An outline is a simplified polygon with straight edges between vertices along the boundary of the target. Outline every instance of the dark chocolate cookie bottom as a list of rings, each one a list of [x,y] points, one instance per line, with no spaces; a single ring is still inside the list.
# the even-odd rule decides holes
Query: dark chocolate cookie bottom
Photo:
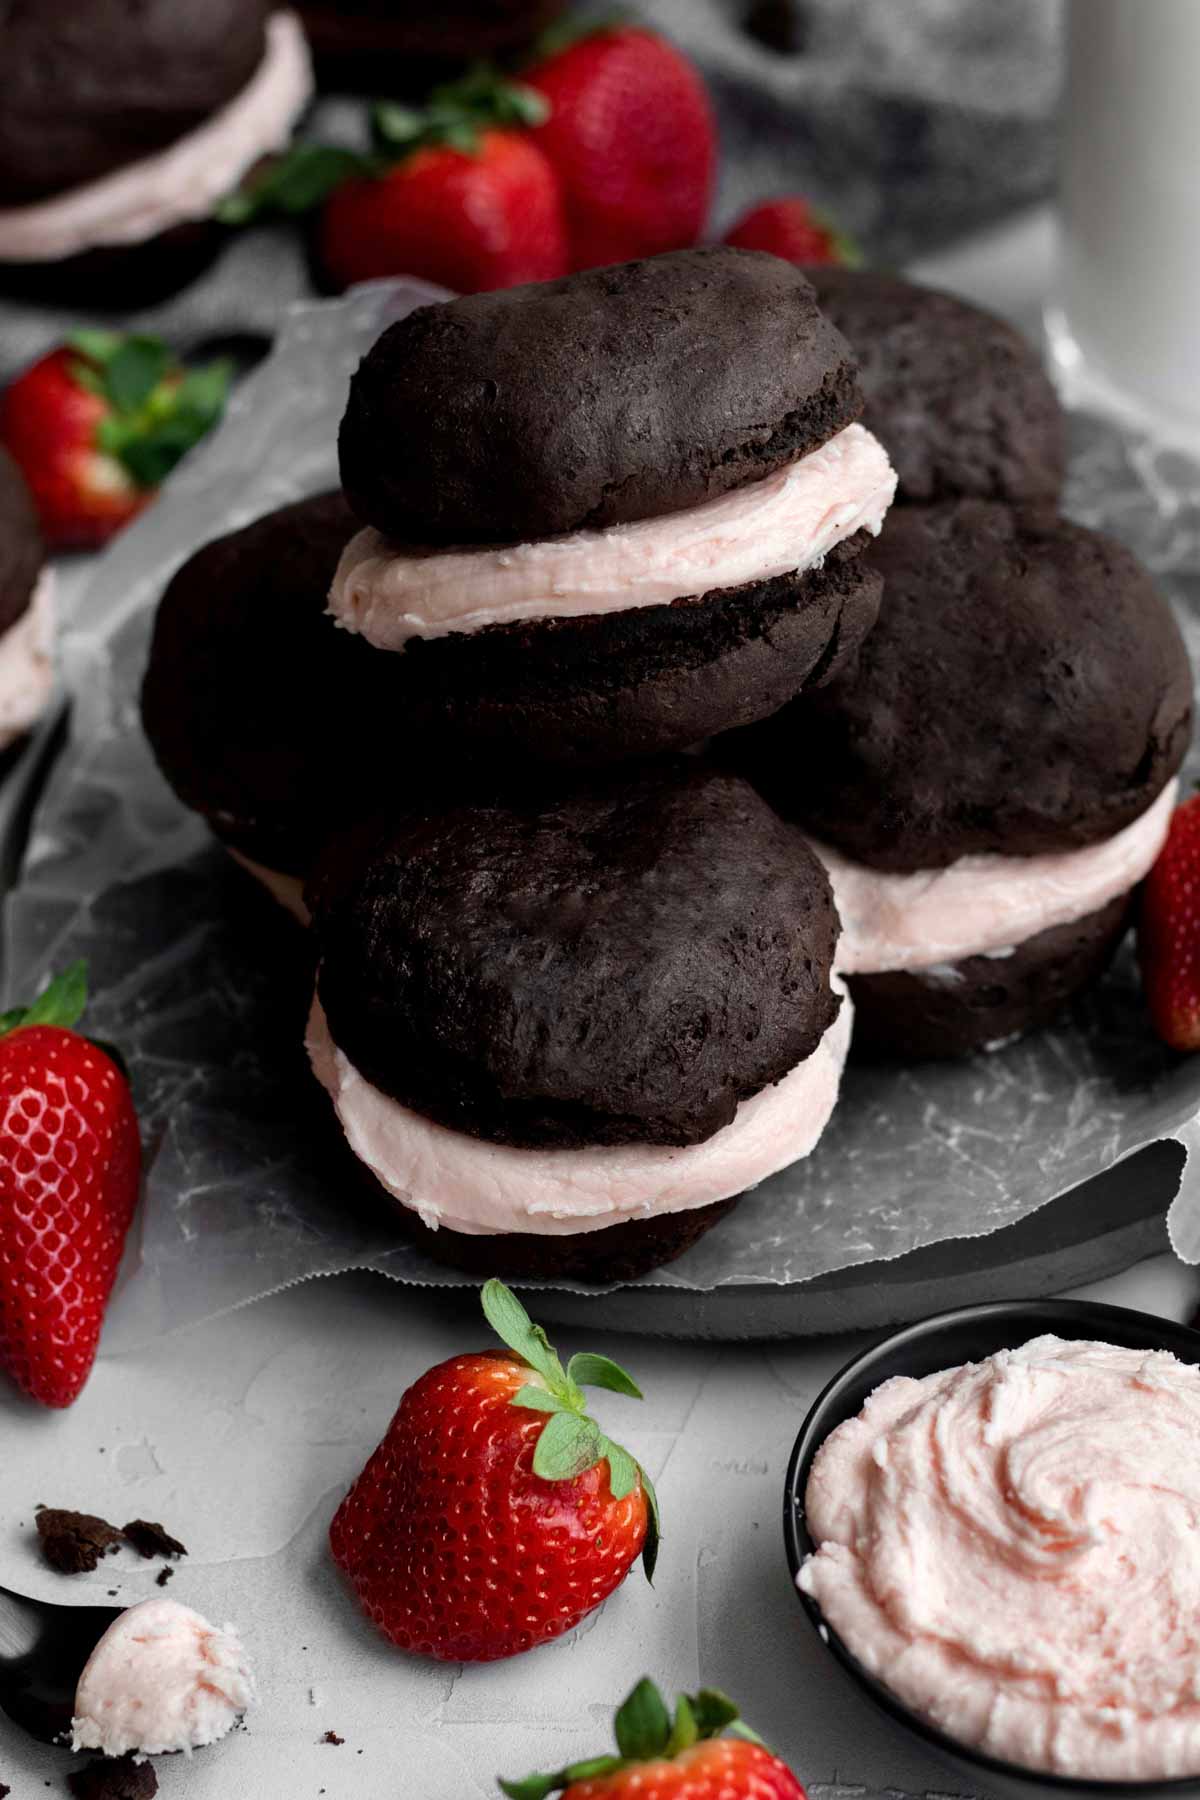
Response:
[[[485,746],[508,758],[587,768],[683,748],[769,716],[804,689],[819,686],[849,666],[876,620],[883,585],[873,569],[856,555],[866,537],[862,533],[832,551],[824,567],[676,602],[572,619],[505,625],[408,645],[414,720],[455,745]]]
[[[738,1204],[739,1195],[700,1208],[631,1221],[587,1232],[558,1236],[518,1232],[476,1237],[442,1227],[435,1231],[428,1229],[417,1214],[397,1203],[396,1210],[402,1231],[430,1260],[483,1277],[496,1275],[510,1279],[570,1280],[598,1286],[633,1280],[679,1257]]]
[[[205,220],[181,224],[140,243],[92,249],[51,262],[0,262],[0,293],[34,303],[123,312],[154,305],[175,295],[206,271],[226,242],[229,234],[214,221]]]
[[[849,985],[856,1009],[854,1047],[856,1054],[910,1061],[958,1057],[1000,1045],[1045,1023],[1105,970],[1129,923],[1132,896],[1127,893],[1080,921],[1045,931],[1019,945],[1007,957],[975,956],[930,972],[891,972],[850,977]]]

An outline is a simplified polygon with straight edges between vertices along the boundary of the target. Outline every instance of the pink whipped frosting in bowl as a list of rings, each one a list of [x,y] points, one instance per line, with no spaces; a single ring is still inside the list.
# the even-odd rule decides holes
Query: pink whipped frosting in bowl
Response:
[[[903,1329],[851,1361],[816,1400],[792,1452],[785,1489],[785,1541],[791,1575],[822,1644],[870,1698],[985,1791],[1020,1794],[1200,1795],[1200,1475],[1194,1449],[1200,1417],[1200,1333],[1151,1315],[1082,1302],[1041,1301],[967,1307]]]

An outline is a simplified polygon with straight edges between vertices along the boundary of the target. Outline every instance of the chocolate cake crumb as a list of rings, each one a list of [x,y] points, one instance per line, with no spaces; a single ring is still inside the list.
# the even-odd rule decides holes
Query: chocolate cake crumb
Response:
[[[175,1572],[174,1567],[165,1564],[156,1577],[156,1584],[161,1588],[165,1587],[172,1578]]]
[[[93,1571],[101,1558],[117,1549],[122,1535],[118,1529],[99,1517],[69,1510],[39,1506],[35,1521],[43,1557],[50,1566],[63,1574],[75,1574]]]
[[[167,1533],[161,1523],[135,1519],[123,1527],[122,1534],[143,1559],[151,1559],[159,1556],[180,1557],[188,1555],[185,1545]]]
[[[132,1754],[117,1760],[102,1759],[91,1763],[68,1777],[70,1792],[80,1800],[150,1800],[158,1793],[158,1782],[153,1766],[148,1760],[137,1761]]]
[[[326,1744],[334,1746],[340,1746],[344,1744],[345,1739],[332,1730],[327,1730],[320,1741],[322,1744]]]

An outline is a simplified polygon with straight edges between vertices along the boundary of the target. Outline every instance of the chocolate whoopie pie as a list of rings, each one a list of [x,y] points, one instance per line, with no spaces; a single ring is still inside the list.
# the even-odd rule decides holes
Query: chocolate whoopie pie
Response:
[[[799,831],[773,814],[745,782],[690,758],[668,758],[584,782],[390,814],[331,844],[308,887],[320,966],[308,1048],[352,1149],[388,1191],[425,1222],[431,1254],[467,1261],[486,1243],[488,1267],[611,1280],[677,1255],[741,1191],[812,1148],[833,1106],[849,1031],[849,1010],[829,981],[839,927],[827,877]]]
[[[1065,469],[1065,425],[1056,392],[1033,347],[1003,320],[954,296],[882,272],[831,267],[808,269],[822,309],[853,346],[866,403],[864,421],[886,447],[899,477],[897,501],[924,503],[962,496],[1025,504],[1058,501]]]
[[[187,6],[150,0],[0,0],[0,284],[12,291],[76,299],[84,291],[90,304],[140,305],[183,284],[221,244],[211,213],[254,163],[284,146],[312,91],[311,68],[300,22],[266,0],[198,0]]]
[[[322,86],[374,93],[422,94],[435,82],[449,77],[474,61],[500,59],[527,49],[542,30],[563,12],[564,0],[444,0],[437,8],[406,0],[309,0],[298,9],[308,34]]]
[[[1167,829],[1178,771],[1190,738],[1193,678],[1172,611],[1128,551],[1096,532],[1046,513],[966,500],[894,511],[871,555],[888,595],[877,626],[863,646],[855,673],[725,744],[729,757],[784,814],[804,822],[829,867],[845,931],[840,959],[859,1010],[860,1041],[909,1055],[948,1055],[995,1043],[1042,1021],[1099,972],[1124,931],[1130,894],[1152,863]]]
[[[270,876],[291,877],[294,894],[326,837],[374,805],[387,780],[403,736],[402,671],[358,639],[338,631],[326,613],[327,586],[354,521],[339,493],[298,501],[202,547],[173,575],[159,607],[142,694],[143,725],[163,773],[183,802],[202,815],[221,842]]]
[[[410,664],[426,729],[518,758],[589,766],[687,746],[712,733],[764,717],[800,691],[832,677],[854,654],[879,608],[879,577],[858,554],[889,505],[895,478],[879,445],[856,421],[862,404],[851,355],[798,270],[775,258],[718,246],[668,255],[419,309],[384,333],[355,374],[339,438],[343,487],[365,529],[346,548],[330,600],[341,624]]]
[[[6,749],[27,731],[41,714],[52,687],[54,622],[51,577],[45,566],[45,550],[32,497],[20,472],[7,452],[0,446],[0,750]]]

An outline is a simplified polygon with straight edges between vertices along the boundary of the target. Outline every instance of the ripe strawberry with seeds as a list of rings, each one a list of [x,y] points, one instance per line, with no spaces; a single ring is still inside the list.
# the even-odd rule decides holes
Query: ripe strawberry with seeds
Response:
[[[715,1689],[679,1697],[672,1717],[653,1682],[644,1678],[633,1690],[615,1716],[617,1752],[578,1762],[551,1774],[532,1775],[521,1780],[500,1780],[501,1791],[512,1800],[544,1800],[558,1792],[564,1800],[735,1800],[806,1800],[805,1791],[794,1775],[739,1718],[736,1705]]]
[[[408,275],[438,283],[462,294],[553,278],[566,272],[566,253],[560,194],[555,174],[537,146],[524,133],[486,129],[470,150],[443,143],[421,147],[383,173],[354,179],[337,188],[325,204],[318,231],[319,260],[332,284],[339,289],[382,276]]]
[[[527,129],[545,116],[546,104],[532,89],[481,63],[456,81],[435,89],[421,108],[383,101],[372,111],[373,150],[366,155],[330,146],[301,144],[260,168],[219,210],[224,222],[241,225],[267,213],[297,215],[320,206],[315,235],[317,257],[327,281],[337,289],[379,277],[411,275],[466,293],[549,279],[567,272],[567,252],[561,190],[557,175]]]
[[[861,258],[856,246],[802,196],[783,196],[763,202],[746,213],[727,234],[724,241],[731,246],[770,253],[798,265],[818,265],[835,264],[858,266]]]
[[[231,366],[223,362],[186,372],[157,338],[87,330],[33,364],[0,393],[0,438],[21,468],[32,493],[48,546],[53,550],[94,549],[104,544],[147,505],[175,465],[221,416],[231,376]]]
[[[330,1532],[331,1552],[379,1629],[402,1649],[452,1661],[487,1661],[518,1654],[569,1631],[621,1583],[639,1554],[652,1577],[658,1538],[657,1504],[649,1477],[586,1413],[584,1385],[641,1398],[630,1376],[604,1356],[576,1355],[565,1369],[543,1333],[504,1284],[491,1279],[482,1292],[483,1312],[508,1351],[459,1355],[427,1371],[405,1394],[385,1436],[336,1513]]]
[[[592,27],[572,20],[546,34],[542,56],[523,78],[548,103],[548,116],[535,130],[536,139],[557,172],[564,192],[571,268],[576,270],[685,248],[697,242],[705,226],[716,170],[716,129],[711,107],[698,70],[677,48],[655,32],[635,25]]]
[[[50,985],[32,1005],[0,1016],[0,1364],[28,1396],[50,1407],[66,1407],[78,1397],[94,1361],[104,1315],[137,1199],[141,1154],[136,1115],[126,1078],[109,1054],[74,1030],[86,1003],[85,968],[79,963]]]
[[[1156,1032],[1175,1050],[1189,1052],[1200,1049],[1200,797],[1199,793],[1175,809],[1164,845],[1143,886],[1138,925],[1138,948],[1145,994]]]

